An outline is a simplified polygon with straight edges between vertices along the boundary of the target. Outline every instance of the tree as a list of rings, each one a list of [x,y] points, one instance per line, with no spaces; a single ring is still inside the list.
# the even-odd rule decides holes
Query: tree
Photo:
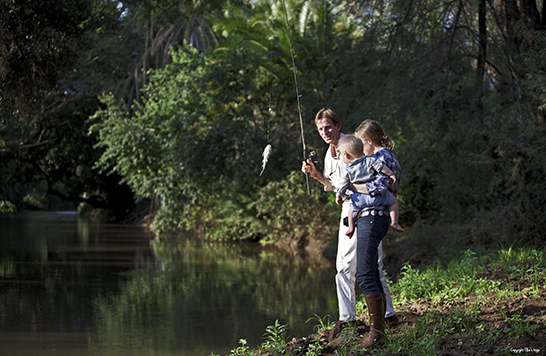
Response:
[[[338,84],[328,100],[349,109],[348,116],[364,112],[366,116],[380,120],[398,143],[398,153],[404,170],[400,200],[409,220],[453,222],[459,223],[467,221],[477,214],[494,226],[503,226],[494,233],[510,241],[517,235],[520,243],[538,238],[537,231],[544,227],[544,191],[537,182],[545,176],[546,168],[540,150],[544,145],[541,110],[544,106],[543,66],[544,44],[543,19],[537,9],[544,8],[541,1],[508,1],[486,2],[450,1],[441,3],[423,0],[409,2],[393,1],[386,2],[354,1],[350,10],[357,20],[362,35],[340,65],[331,67],[328,76]],[[363,118],[361,114],[355,118],[354,126]],[[491,231],[478,230],[491,238]],[[360,98],[346,94],[350,92],[359,93]],[[517,217],[511,217],[515,209]]]
[[[229,57],[217,62],[209,60],[191,48],[183,46],[182,50],[171,52],[174,61],[161,70],[152,71],[149,84],[144,90],[145,98],[142,103],[133,105],[134,117],[129,110],[118,107],[111,99],[106,99],[107,109],[96,113],[94,130],[99,134],[101,144],[105,149],[101,162],[106,167],[111,167],[122,176],[138,195],[149,197],[156,195],[161,198],[162,208],[158,221],[170,221],[158,230],[182,223],[181,218],[185,207],[194,203],[206,204],[211,200],[228,199],[244,191],[250,195],[259,175],[249,175],[249,170],[260,168],[259,159],[254,153],[258,149],[256,136],[259,132],[258,117],[253,117],[261,98],[255,98],[253,94],[263,92],[264,79],[251,53],[234,53]]]
[[[219,11],[226,0],[203,1],[189,0],[134,0],[123,2],[125,22],[133,28],[134,37],[132,43],[136,48],[137,56],[131,59],[131,65],[128,69],[125,78],[118,83],[115,93],[118,102],[123,99],[128,103],[140,100],[140,90],[147,85],[147,70],[154,68],[164,68],[170,60],[170,51],[173,46],[182,44],[186,42],[204,54],[216,44],[216,37],[209,23],[211,16]]]
[[[39,195],[52,194],[69,201],[91,203],[98,207],[112,207],[99,187],[107,181],[110,185],[110,178],[94,176],[90,168],[98,155],[92,152],[93,141],[87,136],[85,124],[87,118],[96,108],[98,94],[112,84],[111,78],[115,78],[112,62],[100,53],[103,47],[95,45],[100,34],[110,35],[115,27],[120,15],[116,7],[117,2],[81,0],[69,2],[27,1],[23,2],[3,1],[0,18],[0,143],[2,182],[1,197],[22,207],[32,191],[39,191]]]
[[[528,74],[533,75],[544,75],[544,70],[540,65],[536,66],[535,61],[540,59],[534,56],[541,53],[545,43],[546,23],[546,11],[545,9],[546,1],[531,1],[529,0],[518,2],[514,0],[496,0],[494,10],[496,16],[498,29],[505,40],[503,48],[507,57],[508,67],[512,76],[519,82],[526,81]],[[530,115],[536,115],[537,121],[541,124],[546,124],[546,119],[544,107],[544,102],[540,103],[540,98],[536,98],[536,94],[532,90],[523,92],[523,100],[530,111]],[[538,11],[539,5],[542,9],[542,14]],[[544,86],[538,91],[544,93]]]
[[[173,227],[190,228],[210,226],[207,237],[227,238],[254,237],[263,233],[262,226],[255,217],[260,214],[270,214],[273,210],[267,196],[258,198],[258,192],[268,181],[259,178],[261,152],[267,143],[272,143],[274,150],[266,172],[269,181],[285,179],[290,172],[300,169],[300,136],[289,39],[285,12],[280,1],[274,4],[263,2],[244,7],[230,5],[226,9],[226,18],[214,26],[220,46],[206,57],[187,47],[171,52],[174,61],[164,68],[151,71],[148,84],[143,90],[142,105],[134,104],[131,109],[116,105],[112,97],[106,98],[107,109],[97,112],[94,128],[105,151],[100,161],[105,169],[112,169],[121,175],[137,194],[149,197],[160,196],[161,210],[155,221],[157,231],[166,231]],[[288,21],[297,58],[298,71],[304,78],[317,72],[308,71],[321,55],[334,51],[325,42],[335,43],[335,39],[317,30],[325,21],[324,16],[333,11],[319,7],[315,17],[309,15],[309,2],[291,2],[295,15],[301,22]],[[315,38],[321,38],[322,47],[317,48]],[[257,208],[256,199],[268,205]],[[308,92],[312,93],[311,85],[305,84]],[[313,95],[305,99],[311,104]],[[305,37],[306,32],[312,32],[313,36]]]
[[[0,46],[0,88],[2,116],[6,120],[14,117],[29,128],[29,137],[22,142],[13,142],[17,146],[31,143],[30,139],[38,139],[42,131],[41,124],[59,110],[59,102],[46,105],[39,98],[45,97],[58,83],[65,72],[71,70],[77,62],[79,51],[87,49],[89,45],[83,24],[92,14],[91,2],[87,1],[76,1],[59,7],[42,1],[29,1],[21,4],[10,1],[3,1],[3,9],[0,15],[0,36],[2,40]],[[12,142],[4,142],[4,146],[12,146]],[[75,95],[68,100],[77,100]]]

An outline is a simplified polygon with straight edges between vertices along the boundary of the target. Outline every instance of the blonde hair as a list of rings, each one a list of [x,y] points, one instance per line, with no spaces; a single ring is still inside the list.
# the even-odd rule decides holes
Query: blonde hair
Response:
[[[391,151],[394,151],[395,147],[395,142],[390,138],[386,134],[383,128],[380,123],[374,120],[369,119],[362,122],[355,132],[355,135],[362,140],[370,140],[376,145],[380,146],[385,147]]]
[[[339,139],[337,149],[340,154],[347,153],[354,159],[359,158],[363,156],[363,143],[359,138],[354,135],[345,135]]]

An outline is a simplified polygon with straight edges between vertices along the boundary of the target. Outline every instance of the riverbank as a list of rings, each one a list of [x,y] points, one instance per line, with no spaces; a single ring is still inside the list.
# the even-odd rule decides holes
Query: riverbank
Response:
[[[386,330],[386,343],[369,352],[357,353],[364,355],[394,355],[398,354],[425,355],[509,355],[516,354],[533,355],[546,355],[546,289],[543,288],[537,296],[528,296],[522,290],[521,295],[499,300],[492,294],[471,297],[455,301],[450,305],[437,305],[432,299],[416,301],[397,307],[400,324],[397,328]],[[357,327],[344,330],[331,339],[321,338],[317,334],[288,342],[286,349],[290,355],[307,355],[310,349],[321,350],[315,355],[324,355],[357,354],[351,349],[359,343],[369,330],[366,324],[366,317],[361,318]],[[489,302],[479,302],[481,297]]]
[[[392,284],[393,296],[401,323],[397,328],[387,330],[385,342],[373,350],[373,355],[505,355],[546,355],[546,254],[544,249],[523,248],[517,249],[486,250],[476,247],[474,251],[469,249],[460,253],[450,251],[451,259],[414,269],[408,263],[401,269],[397,283]],[[319,337],[318,333],[333,324],[316,317],[317,333],[288,341],[283,339],[278,326],[265,331],[263,344],[253,350],[241,344],[233,349],[231,355],[266,355],[271,354],[294,355],[339,355],[372,354],[368,352],[355,353],[354,349],[368,330],[365,306],[361,299],[356,306],[362,313],[357,326],[347,328],[329,338]]]

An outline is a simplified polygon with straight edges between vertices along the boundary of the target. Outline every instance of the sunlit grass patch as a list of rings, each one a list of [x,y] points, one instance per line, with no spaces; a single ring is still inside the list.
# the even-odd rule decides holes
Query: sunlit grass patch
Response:
[[[517,280],[528,280],[533,286],[546,284],[546,250],[528,249],[515,249],[509,248],[498,251],[498,260],[493,264],[507,273],[510,279]]]
[[[423,299],[431,299],[438,303],[451,303],[457,298],[461,299],[473,295],[483,295],[487,293],[494,293],[500,298],[505,298],[516,295],[509,285],[495,278],[504,278],[529,283],[528,293],[536,295],[539,290],[538,286],[543,285],[546,281],[545,273],[546,269],[546,257],[543,250],[527,249],[520,249],[514,250],[510,248],[506,250],[492,251],[482,250],[478,251],[468,250],[458,259],[451,260],[445,266],[438,262],[433,265],[415,269],[408,262],[403,266],[397,283],[390,286],[396,303],[407,303],[414,300]],[[496,271],[496,275],[487,274],[485,270]]]

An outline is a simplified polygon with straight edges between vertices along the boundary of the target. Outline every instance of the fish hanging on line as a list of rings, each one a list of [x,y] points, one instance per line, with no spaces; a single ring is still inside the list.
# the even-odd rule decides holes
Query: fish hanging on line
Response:
[[[262,175],[265,169],[269,157],[271,153],[272,147],[269,143],[265,148],[262,154],[263,159],[262,160],[262,172],[261,170],[260,176]]]

